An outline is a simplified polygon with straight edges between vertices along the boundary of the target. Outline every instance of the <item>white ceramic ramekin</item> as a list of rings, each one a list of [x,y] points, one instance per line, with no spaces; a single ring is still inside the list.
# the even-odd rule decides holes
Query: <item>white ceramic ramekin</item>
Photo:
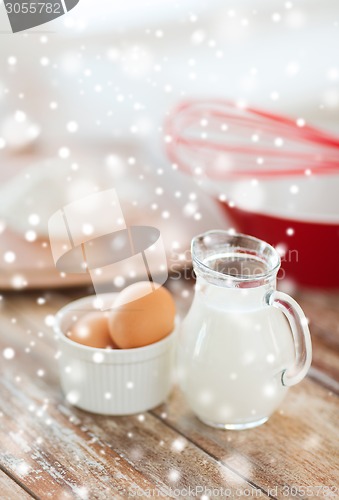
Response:
[[[69,339],[65,334],[73,323],[85,313],[97,310],[101,307],[96,296],[89,296],[73,302],[64,307],[57,313],[54,329],[60,353],[59,358],[60,377],[63,391],[68,401],[75,406],[90,412],[111,415],[125,415],[138,413],[151,409],[164,402],[170,391],[173,381],[174,355],[176,335],[175,331],[160,341],[144,347],[129,349],[116,349],[108,350],[84,346]],[[111,293],[100,295],[100,300],[112,305],[117,294]]]

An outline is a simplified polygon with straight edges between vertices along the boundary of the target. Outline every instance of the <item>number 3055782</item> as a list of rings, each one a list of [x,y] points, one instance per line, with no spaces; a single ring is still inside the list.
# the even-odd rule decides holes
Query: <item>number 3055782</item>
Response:
[[[17,2],[18,3],[4,3],[8,14],[17,13],[17,14],[21,13],[26,14],[24,13],[36,14],[34,13],[60,14],[64,14],[61,10],[61,4],[59,3],[29,2],[25,2],[21,3]]]

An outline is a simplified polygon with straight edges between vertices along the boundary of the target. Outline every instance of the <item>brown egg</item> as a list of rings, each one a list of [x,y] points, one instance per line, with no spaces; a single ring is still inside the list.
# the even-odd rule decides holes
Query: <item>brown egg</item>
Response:
[[[171,294],[165,288],[160,287],[152,291],[154,285],[149,282],[138,282],[124,289],[118,296],[114,304],[114,309],[110,314],[108,318],[109,331],[112,339],[119,348],[133,348],[145,346],[158,341],[167,336],[174,329],[175,309],[175,304]]]
[[[116,347],[111,338],[109,331],[107,313],[96,311],[84,315],[76,322],[67,334],[68,338],[76,342],[90,347],[101,348],[105,348],[107,347],[112,348]]]

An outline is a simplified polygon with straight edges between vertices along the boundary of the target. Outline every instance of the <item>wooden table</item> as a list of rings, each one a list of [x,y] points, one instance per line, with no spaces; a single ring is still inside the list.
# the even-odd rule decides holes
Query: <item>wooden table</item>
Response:
[[[65,402],[59,386],[56,353],[49,317],[72,298],[87,295],[88,290],[4,294],[1,301],[0,330],[1,369],[0,400],[1,458],[0,467],[0,499],[48,498],[61,500],[72,499],[111,499],[139,497],[220,498],[249,498],[253,497],[286,498],[339,498],[338,410],[339,374],[339,294],[306,292],[294,294],[310,320],[314,352],[312,369],[304,381],[291,389],[281,407],[264,426],[243,432],[217,430],[200,423],[188,408],[179,390],[175,389],[167,403],[145,414],[127,417],[112,417],[96,416],[74,408]],[[185,313],[192,299],[191,282],[170,280],[170,286],[176,297],[180,313]]]

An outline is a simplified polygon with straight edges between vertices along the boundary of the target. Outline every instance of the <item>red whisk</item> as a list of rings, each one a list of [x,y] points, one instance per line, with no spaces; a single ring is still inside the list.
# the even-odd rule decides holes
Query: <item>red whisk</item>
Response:
[[[250,107],[242,106],[227,100],[185,101],[175,108],[166,122],[165,127],[167,138],[167,153],[172,162],[178,164],[179,168],[197,176],[204,175],[211,179],[222,180],[237,176],[267,176],[272,177],[278,176],[312,174],[323,174],[339,172],[339,138],[304,123],[302,119],[295,120],[282,116]]]

